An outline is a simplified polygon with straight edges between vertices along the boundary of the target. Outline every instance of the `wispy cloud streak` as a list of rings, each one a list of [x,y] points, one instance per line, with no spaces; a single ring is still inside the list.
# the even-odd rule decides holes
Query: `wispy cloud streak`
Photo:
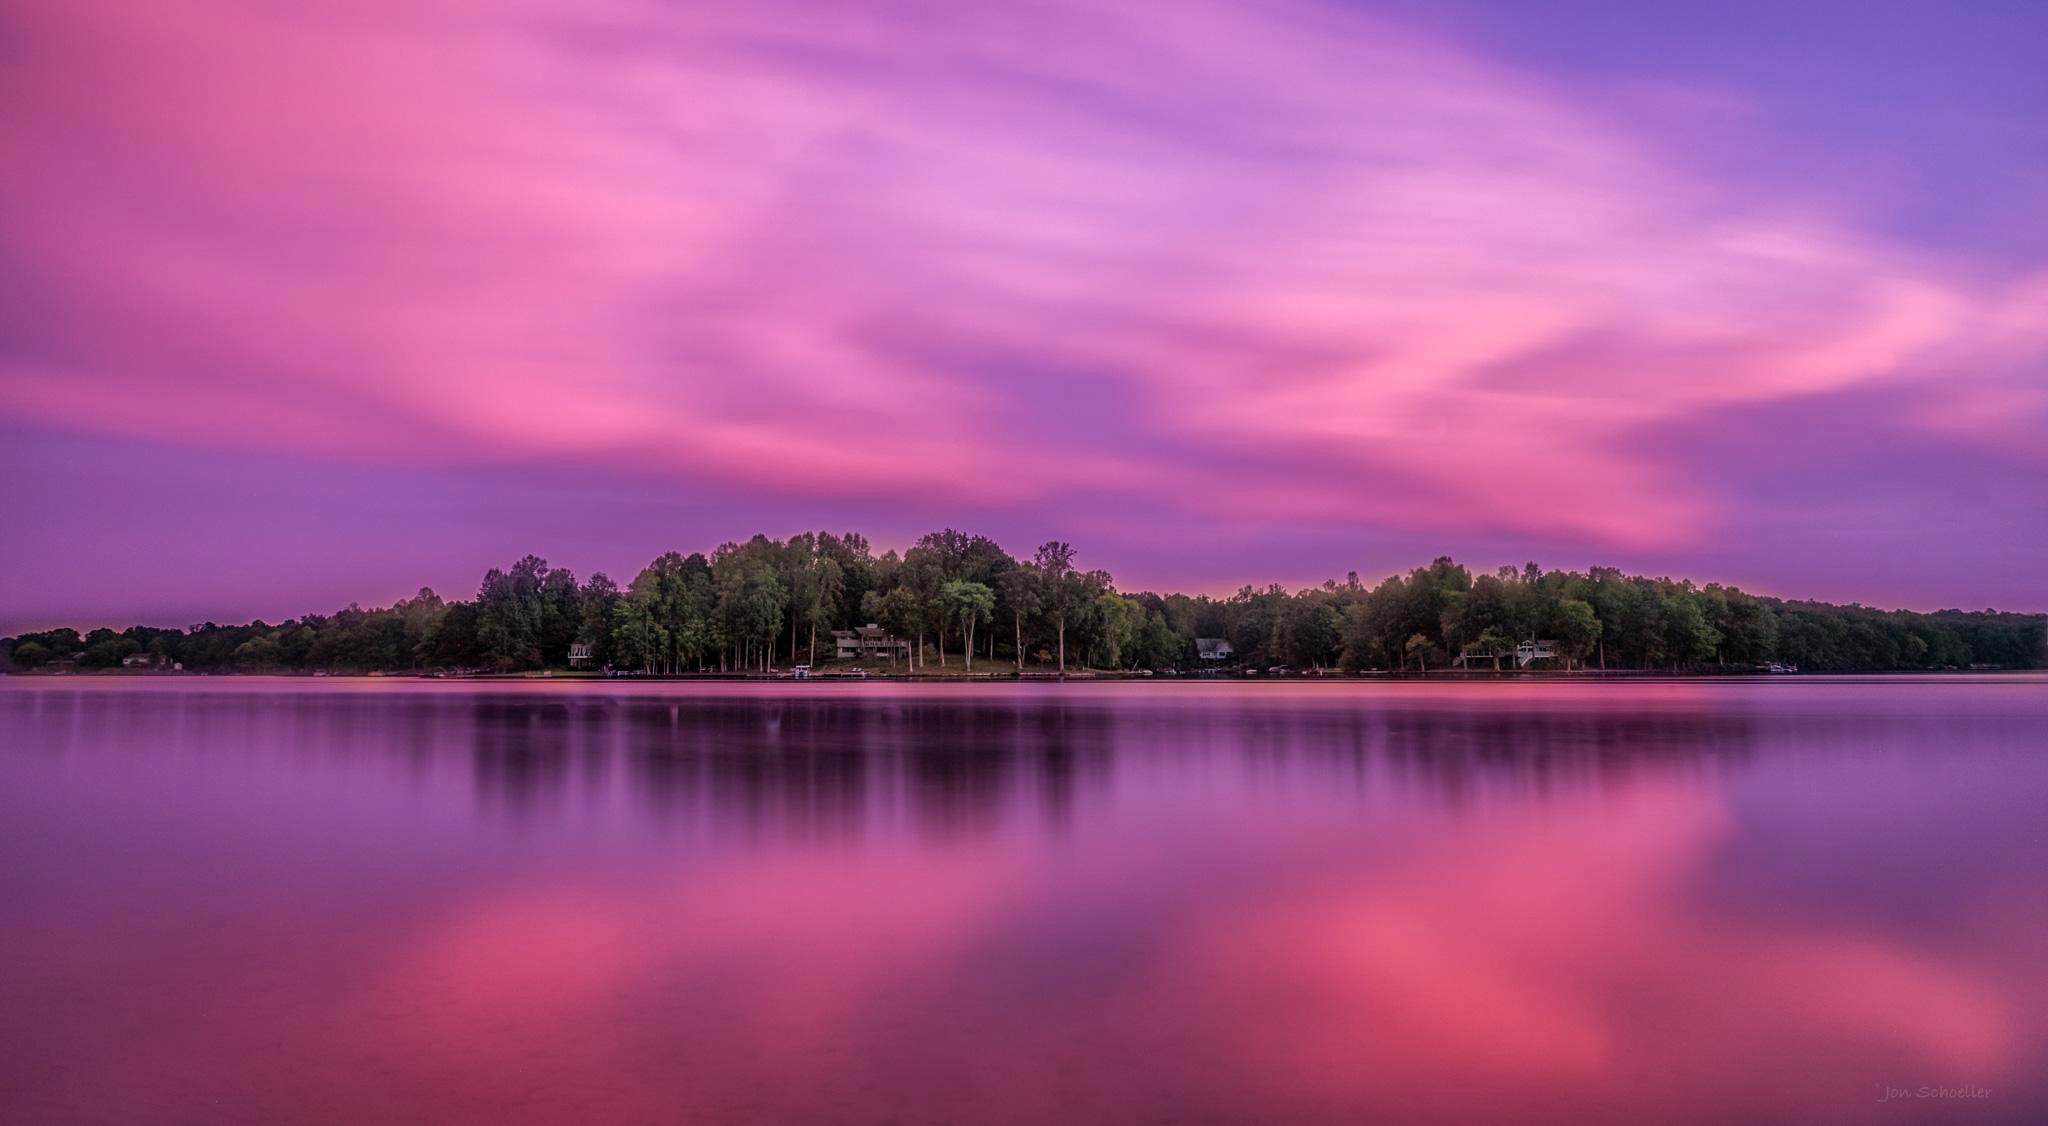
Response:
[[[11,58],[0,72],[0,236],[7,301],[0,409],[13,418],[109,433],[401,464],[553,463],[859,500],[912,489],[963,508],[1045,502],[1098,487],[1203,521],[1291,519],[1540,535],[1626,550],[1671,549],[1710,534],[1729,502],[1708,475],[1659,454],[1651,435],[1698,415],[1873,388],[1939,389],[1940,407],[1870,419],[2048,464],[2048,273],[2013,278],[1860,234],[1851,224],[1683,171],[1671,137],[1642,137],[1560,88],[1379,20],[1317,3],[659,4],[634,0],[314,4],[77,2],[10,15]]]

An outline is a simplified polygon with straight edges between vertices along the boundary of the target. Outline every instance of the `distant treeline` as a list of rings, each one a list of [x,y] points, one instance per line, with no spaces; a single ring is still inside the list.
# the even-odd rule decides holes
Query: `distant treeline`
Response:
[[[528,670],[566,667],[574,646],[595,666],[663,673],[755,669],[831,656],[830,631],[874,623],[913,643],[905,660],[921,665],[973,659],[1001,664],[1110,669],[1188,669],[1198,664],[1196,638],[1227,639],[1236,665],[1402,671],[1442,668],[1461,656],[1493,667],[1527,639],[1555,641],[1558,665],[1674,671],[1749,670],[1775,662],[1814,672],[2042,666],[2048,643],[2041,614],[1946,611],[1928,614],[1759,597],[1725,586],[1626,575],[1610,567],[1577,572],[1506,568],[1479,576],[1447,557],[1368,587],[1352,576],[1300,591],[1247,586],[1227,598],[1118,592],[1107,571],[1079,569],[1071,546],[1050,541],[1026,559],[1013,558],[989,538],[948,530],[925,536],[906,552],[874,554],[864,536],[823,533],[725,544],[709,554],[664,553],[623,588],[601,573],[583,580],[534,556],[486,574],[473,601],[446,601],[428,589],[390,607],[241,625],[29,633],[3,642],[14,669],[144,667],[212,671]]]

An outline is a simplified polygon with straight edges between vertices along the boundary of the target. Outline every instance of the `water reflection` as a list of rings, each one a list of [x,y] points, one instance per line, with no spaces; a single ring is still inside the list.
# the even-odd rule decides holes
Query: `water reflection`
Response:
[[[783,691],[216,685],[182,691],[44,682],[0,694],[0,1116],[10,1120],[994,1122],[1273,1121],[2039,1121],[2047,1112],[2048,977],[2037,955],[2048,925],[2043,686],[1876,684],[1424,687]],[[1982,1084],[1988,1102],[1876,1105],[1879,1088]]]
[[[1684,777],[1740,768],[1753,751],[1759,717],[1700,706],[1633,712],[1602,708],[1419,708],[1312,699],[1250,708],[1171,699],[1113,703],[1041,697],[1002,700],[706,697],[280,692],[165,694],[46,690],[0,696],[16,744],[46,754],[169,745],[197,754],[284,753],[346,766],[355,760],[394,759],[423,778],[446,766],[446,755],[465,750],[477,809],[507,823],[559,817],[627,792],[629,810],[658,822],[699,821],[747,834],[848,839],[898,814],[936,838],[974,838],[1021,818],[1058,831],[1123,778],[1231,758],[1251,777],[1359,791],[1384,782],[1412,799],[1456,807],[1486,792],[1532,795],[1622,783],[1643,770]]]

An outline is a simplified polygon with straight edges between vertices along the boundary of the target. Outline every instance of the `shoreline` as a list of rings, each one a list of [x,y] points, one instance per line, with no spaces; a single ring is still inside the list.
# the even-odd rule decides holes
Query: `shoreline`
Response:
[[[2048,670],[1995,668],[1987,669],[1876,669],[1782,672],[1755,670],[1475,670],[1437,670],[1424,673],[1369,672],[1313,674],[1154,674],[1115,671],[887,674],[816,673],[802,678],[785,673],[714,673],[613,675],[546,671],[464,674],[431,673],[247,671],[213,672],[111,669],[47,671],[0,671],[0,678],[27,680],[267,680],[483,683],[631,684],[701,683],[856,684],[870,682],[893,684],[971,684],[1145,683],[1150,684],[1509,683],[1547,682],[1564,683],[1755,680],[1791,681],[1854,677],[1930,678],[2019,676],[2033,674],[2048,677]]]

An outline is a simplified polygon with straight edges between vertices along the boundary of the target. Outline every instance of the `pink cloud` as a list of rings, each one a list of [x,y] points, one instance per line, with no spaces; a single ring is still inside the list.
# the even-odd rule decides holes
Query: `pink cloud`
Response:
[[[1554,88],[1380,22],[1313,3],[1092,5],[1044,0],[987,12],[890,4],[379,3],[291,8],[221,0],[178,7],[89,0],[19,13],[0,129],[0,232],[50,318],[27,327],[42,345],[0,362],[0,414],[89,430],[405,464],[538,460],[825,495],[920,494],[970,505],[1046,500],[1107,481],[1165,508],[1221,520],[1256,513],[1425,527],[1476,526],[1638,548],[1680,545],[1713,526],[1714,489],[1647,453],[1640,436],[1690,413],[1883,383],[1939,380],[1955,406],[1911,424],[2039,453],[2011,411],[2041,409],[2039,382],[2021,376],[2048,348],[2027,308],[2045,281],[2002,282],[1684,174],[1663,150]],[[1019,431],[1015,405],[1050,370],[1067,373],[1073,425]],[[958,464],[1002,464],[1001,474],[933,472]]]

